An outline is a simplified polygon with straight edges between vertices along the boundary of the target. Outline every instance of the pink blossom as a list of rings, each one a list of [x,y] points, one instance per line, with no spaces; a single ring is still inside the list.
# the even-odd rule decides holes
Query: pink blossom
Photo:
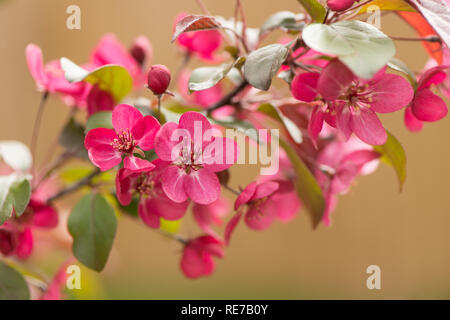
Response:
[[[371,146],[364,143],[354,137],[346,142],[339,141],[335,141],[327,145],[319,154],[317,158],[318,169],[316,169],[316,176],[325,196],[326,206],[323,221],[327,227],[330,223],[330,213],[334,210],[337,203],[337,195],[347,193],[351,185],[358,175],[363,174],[368,174],[374,171],[378,163],[377,159],[381,156]]]
[[[26,48],[26,57],[29,70],[36,83],[38,90],[51,93],[58,93],[64,96],[64,101],[74,104],[78,104],[85,94],[85,83],[69,83],[66,79],[60,64],[58,60],[51,61],[45,65],[43,62],[43,56],[41,48],[40,48],[34,44],[29,44]]]
[[[31,255],[33,248],[33,237],[32,228],[51,229],[57,226],[58,222],[58,214],[54,208],[32,195],[29,203],[26,209],[20,217],[14,217],[10,219],[0,227],[0,253],[6,256],[14,255],[21,259],[26,259]]]
[[[405,111],[405,124],[410,131],[416,132],[421,130],[423,126],[422,122],[433,122],[438,121],[447,115],[448,111],[445,101],[442,98],[435,94],[430,89],[432,85],[438,85],[444,82],[447,76],[445,71],[448,67],[437,66],[426,71],[421,77],[418,83],[414,97],[410,105]]]
[[[103,171],[109,170],[122,162],[122,156],[125,156],[124,161],[124,167],[133,171],[144,171],[155,167],[151,163],[138,157],[134,156],[134,152],[139,152],[138,147],[142,150],[147,151],[153,148],[154,138],[160,127],[159,122],[152,116],[144,116],[135,108],[129,105],[122,104],[116,107],[112,114],[112,120],[114,129],[100,128],[93,129],[88,132],[85,138],[85,146],[88,151],[89,157],[93,164],[100,168]]]
[[[196,203],[203,204],[210,204],[217,200],[220,194],[220,183],[215,173],[226,169],[236,162],[238,150],[234,140],[214,135],[211,125],[205,116],[196,112],[186,112],[181,117],[178,124],[171,122],[166,123],[155,137],[155,150],[160,159],[168,163],[167,167],[161,175],[162,187],[169,198],[176,202],[184,202],[189,198]]]
[[[193,213],[195,220],[200,228],[206,233],[210,235],[217,236],[212,227],[214,225],[220,226],[223,223],[222,218],[228,213],[230,209],[230,205],[228,200],[223,197],[219,197],[219,199],[214,202],[210,204],[205,205],[199,204],[194,204],[193,209]]]
[[[213,257],[221,258],[224,256],[223,243],[219,240],[209,235],[201,236],[187,242],[187,243],[184,247],[181,263],[181,269],[186,277],[194,279],[203,276],[208,276],[212,274],[215,268],[215,264]]]
[[[71,257],[61,265],[56,274],[53,278],[45,291],[40,298],[40,300],[61,300],[62,296],[62,292],[66,285],[67,280],[69,275],[67,272],[67,267],[74,262],[74,258]]]
[[[127,69],[133,79],[135,87],[143,84],[145,77],[143,70],[140,64],[141,61],[136,61],[135,57],[130,53],[127,50],[114,34],[106,34],[101,38],[99,42],[91,53],[90,58],[90,68],[95,68],[110,64],[117,64]],[[151,57],[151,46],[147,39],[145,41],[141,38],[138,45],[145,51],[150,51],[144,53],[146,56]]]
[[[160,228],[160,217],[169,220],[179,220],[185,215],[189,202],[187,201],[181,203],[177,203],[169,199],[163,191],[160,180],[161,173],[164,169],[164,164],[158,159],[153,162],[156,168],[155,170],[142,172],[134,172],[124,168],[120,169],[116,177],[116,187],[117,197],[120,203],[125,206],[130,204],[134,193],[139,196],[138,214],[144,223],[151,228]]]
[[[151,60],[153,56],[153,49],[151,45],[151,44],[146,36],[140,36],[135,39],[135,40],[131,48],[130,49],[130,53],[131,55],[138,64],[142,67],[146,64],[145,63]]]
[[[231,235],[239,222],[244,213],[244,220],[248,227],[255,230],[264,230],[270,227],[274,220],[278,219],[285,222],[290,221],[297,213],[300,208],[300,203],[294,189],[292,181],[276,179],[264,181],[259,183],[253,182],[244,189],[236,199],[234,208],[237,212],[235,216],[228,222],[225,232],[225,243],[228,245],[230,241]],[[242,209],[245,204],[245,210]]]
[[[179,36],[176,43],[183,49],[187,52],[195,55],[199,58],[206,61],[215,61],[214,52],[221,46],[222,42],[222,38],[220,32],[217,30],[203,30],[205,31],[200,31],[184,33]],[[180,13],[176,18],[174,27],[182,19],[188,15],[185,13]]]
[[[316,82],[317,75],[302,74],[293,88],[295,96],[311,101],[314,90],[314,85],[317,84],[316,91],[316,97],[320,98],[322,102],[316,102],[311,117],[308,129],[312,139],[316,140],[322,128],[324,121],[336,128],[347,140],[353,132],[363,141],[369,144],[376,145],[384,144],[387,138],[387,134],[376,113],[389,113],[394,112],[408,105],[412,100],[414,93],[410,84],[401,76],[390,74],[385,74],[385,68],[379,71],[372,79],[367,81],[362,79],[356,78],[350,70],[338,60],[334,58],[324,69]]]

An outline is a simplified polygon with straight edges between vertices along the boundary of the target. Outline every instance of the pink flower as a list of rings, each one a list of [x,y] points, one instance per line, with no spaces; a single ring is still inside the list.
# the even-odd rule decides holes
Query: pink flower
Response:
[[[198,204],[194,204],[193,209],[193,213],[195,220],[200,228],[206,233],[213,236],[217,236],[211,226],[216,225],[220,226],[223,222],[222,219],[229,211],[230,205],[227,199],[223,197],[219,197],[219,199],[212,203],[207,205]]]
[[[426,71],[421,77],[418,83],[414,97],[410,105],[405,111],[405,123],[408,129],[413,132],[420,131],[423,126],[422,122],[432,122],[440,120],[447,115],[448,111],[445,101],[440,97],[432,92],[430,88],[433,85],[438,85],[444,82],[447,76],[445,71],[448,67],[437,66]]]
[[[235,201],[235,211],[245,204],[247,208],[244,219],[248,227],[255,230],[264,230],[268,228],[276,218],[283,220],[289,220],[298,212],[300,205],[295,193],[293,193],[293,185],[290,181],[282,180],[268,181],[257,184],[256,182],[249,184],[241,193]]]
[[[346,142],[335,141],[327,145],[319,154],[317,158],[318,169],[316,171],[316,176],[325,196],[326,206],[323,221],[325,225],[329,226],[331,212],[334,210],[337,203],[337,195],[347,193],[351,185],[358,175],[363,174],[370,174],[375,170],[378,164],[377,159],[381,156],[371,146],[364,143],[355,138],[352,138]]]
[[[330,9],[334,11],[344,11],[350,8],[355,2],[360,1],[358,0],[327,0],[327,4]]]
[[[141,61],[137,61],[134,56],[127,51],[127,50],[114,34],[106,34],[101,39],[90,55],[90,68],[95,68],[110,64],[116,64],[125,68],[130,74],[133,80],[135,86],[140,86],[144,83],[145,76],[140,64]],[[140,48],[148,52],[144,52],[145,56],[151,57],[151,46],[147,39],[143,40],[142,37],[139,41]]]
[[[176,43],[182,48],[189,53],[194,54],[201,59],[207,61],[211,61],[215,60],[213,55],[216,50],[221,47],[222,40],[221,33],[217,30],[203,30],[205,31],[200,31],[184,33],[179,36]],[[185,13],[180,13],[176,18],[175,25],[182,19],[188,15]]]
[[[122,156],[125,156],[124,163],[124,167],[133,171],[144,171],[155,167],[151,163],[138,157],[134,156],[134,152],[139,152],[138,147],[143,151],[147,151],[153,148],[154,138],[160,127],[159,122],[152,116],[144,116],[135,108],[129,105],[122,104],[116,107],[112,114],[112,120],[114,129],[100,128],[93,129],[88,132],[85,138],[85,146],[88,151],[89,157],[93,164],[100,168],[103,171],[109,170],[122,162]]]
[[[410,84],[401,76],[390,74],[385,74],[385,69],[380,70],[372,79],[367,81],[355,77],[351,71],[343,64],[335,58],[323,70],[317,80],[317,74],[305,74],[297,76],[295,86],[293,86],[294,96],[311,101],[314,91],[322,101],[317,103],[312,113],[308,129],[311,137],[315,142],[325,121],[331,126],[336,128],[347,140],[353,132],[363,141],[372,145],[380,145],[386,142],[387,134],[376,113],[390,113],[398,110],[408,105],[412,100],[414,93]]]
[[[33,248],[33,235],[32,228],[49,229],[56,227],[58,223],[58,214],[54,208],[37,198],[33,194],[26,209],[20,217],[15,217],[10,219],[0,227],[0,253],[6,256],[14,255],[21,259],[26,259],[31,255]]]
[[[181,263],[181,269],[186,277],[194,279],[203,276],[208,276],[212,274],[215,268],[215,263],[213,259],[214,256],[220,258],[224,257],[223,243],[210,235],[206,236],[201,236],[189,241],[184,248]]]
[[[156,167],[154,171],[134,172],[124,168],[120,169],[116,177],[116,187],[117,197],[120,203],[125,206],[130,204],[134,193],[140,197],[138,209],[138,213],[143,222],[148,226],[152,228],[160,228],[160,217],[169,220],[178,220],[183,217],[187,209],[189,202],[176,203],[169,199],[165,194],[162,189],[160,178],[161,173],[164,169],[164,164],[158,159],[153,162]]]
[[[130,50],[131,55],[138,64],[142,67],[146,64],[145,63],[151,60],[153,56],[153,49],[147,37],[143,36],[138,36],[140,37],[136,38]]]
[[[66,282],[68,278],[69,274],[67,273],[67,269],[69,265],[73,263],[74,259],[73,256],[66,261],[60,267],[45,291],[40,298],[40,300],[61,300],[62,296],[62,292],[66,285]]]
[[[69,83],[66,79],[63,71],[58,60],[51,61],[44,66],[42,51],[39,47],[33,44],[29,44],[26,48],[26,57],[29,70],[39,90],[45,92],[62,94],[65,98],[64,100],[76,104],[83,96],[85,91],[85,87],[84,83]]]
[[[167,167],[161,175],[161,180],[163,189],[169,198],[176,202],[184,202],[189,198],[196,203],[203,204],[210,204],[217,200],[220,194],[220,183],[215,173],[226,169],[236,162],[238,150],[234,140],[215,135],[218,131],[212,129],[211,125],[205,116],[196,112],[186,112],[181,117],[178,124],[169,122],[164,125],[155,137],[155,150],[160,159],[168,163]]]
[[[171,78],[170,72],[166,66],[162,65],[153,65],[150,69],[148,73],[148,82],[147,80],[148,88],[156,95],[160,95],[166,92],[169,86]]]

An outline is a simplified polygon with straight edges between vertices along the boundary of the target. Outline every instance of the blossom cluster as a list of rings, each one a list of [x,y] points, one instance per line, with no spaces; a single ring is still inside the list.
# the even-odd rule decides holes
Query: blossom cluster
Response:
[[[33,230],[54,228],[61,224],[59,199],[86,186],[91,192],[75,206],[68,221],[75,257],[83,264],[100,271],[105,265],[115,233],[116,210],[138,219],[151,229],[159,229],[182,244],[181,271],[191,279],[213,274],[216,258],[222,258],[241,220],[252,230],[265,230],[277,221],[285,223],[293,220],[302,208],[310,215],[314,226],[331,224],[331,215],[336,208],[339,196],[348,192],[357,177],[374,173],[382,157],[393,165],[402,185],[405,177],[405,155],[400,143],[381,121],[378,115],[403,111],[405,126],[412,132],[420,131],[425,123],[440,121],[447,115],[447,106],[442,94],[450,98],[450,52],[438,29],[433,36],[440,37],[441,58],[432,57],[424,70],[415,74],[392,58],[395,52],[393,41],[376,28],[360,21],[340,21],[345,13],[361,10],[359,1],[328,0],[328,9],[319,22],[314,11],[299,15],[284,11],[274,15],[259,29],[248,27],[244,21],[201,15],[179,14],[174,23],[174,40],[184,61],[179,71],[172,72],[164,65],[152,64],[153,48],[145,36],[138,37],[128,49],[112,34],[104,35],[92,51],[86,64],[79,66],[64,58],[44,63],[41,49],[32,43],[26,47],[26,58],[30,72],[45,102],[48,96],[58,96],[71,110],[72,117],[62,134],[64,152],[55,166],[26,170],[32,177],[9,184],[11,203],[0,226],[0,252],[1,256],[27,259],[33,251]],[[232,167],[236,164],[240,147],[235,140],[221,136],[222,131],[231,127],[243,133],[248,126],[258,129],[277,128],[280,135],[268,135],[264,141],[248,137],[251,146],[280,140],[279,170],[271,175],[261,175],[237,188],[231,186]],[[57,171],[72,158],[83,158],[94,166],[94,171],[66,188]],[[82,220],[97,206],[104,206],[98,212],[104,233],[89,247],[77,250],[86,225],[97,222]],[[181,222],[190,212],[202,233],[188,239],[166,227],[168,223]],[[30,181],[29,199],[23,210],[19,210],[17,187],[23,180]],[[59,298],[64,277],[60,271],[42,298]],[[339,28],[346,29],[352,52],[344,44],[336,50],[337,37],[331,45],[329,35]],[[278,29],[297,36],[285,35],[272,45],[262,46],[266,34]],[[103,259],[93,261],[82,254],[100,249]],[[208,65],[191,71],[188,64],[193,58]],[[312,28],[318,29],[325,39],[317,41],[308,36]],[[7,174],[25,173],[10,166],[5,169]],[[369,46],[380,55],[373,59],[365,46]],[[114,179],[99,178],[106,172],[112,172]],[[84,114],[85,123],[78,121],[74,114]],[[147,88],[146,97],[138,96],[143,88]],[[85,207],[85,198],[93,203]],[[232,195],[235,205],[229,204]]]

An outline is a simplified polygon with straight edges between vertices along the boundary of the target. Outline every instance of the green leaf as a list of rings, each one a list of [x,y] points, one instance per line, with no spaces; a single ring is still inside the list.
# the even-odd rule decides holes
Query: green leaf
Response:
[[[0,141],[0,157],[3,158],[4,162],[13,169],[17,171],[25,171],[31,168],[32,161],[32,157],[31,153],[26,145],[20,142],[16,141]]]
[[[281,28],[289,30],[300,30],[304,27],[304,23],[298,23],[297,20],[301,16],[289,11],[280,11],[270,16],[264,23],[261,27],[260,32],[260,36],[273,30]]]
[[[28,286],[21,274],[14,269],[9,266],[4,262],[0,261],[0,300],[30,300],[30,295]]]
[[[30,200],[31,194],[31,185],[29,180],[25,179],[23,181],[14,183],[10,188],[10,192],[13,198],[13,204],[15,213],[17,216],[21,216],[27,207]]]
[[[0,225],[10,218],[14,209],[17,215],[20,216],[26,208],[28,204],[31,194],[31,187],[29,182],[30,176],[23,176],[15,174],[12,174],[8,176],[0,176]]]
[[[322,220],[325,209],[325,200],[321,189],[314,176],[301,159],[286,141],[280,139],[280,145],[285,151],[292,164],[297,176],[297,180],[295,182],[297,194],[308,211],[312,220],[314,229],[316,228]]]
[[[375,27],[367,23],[355,20],[351,21],[341,21],[330,25],[318,24],[311,24],[304,29],[302,35],[304,41],[310,48],[323,53],[337,56],[353,73],[361,78],[370,79],[383,67],[387,64],[390,59],[395,55],[395,49],[394,42],[386,35]]]
[[[115,213],[113,209],[105,199],[101,195],[90,193],[83,197],[76,205],[72,211],[68,221],[68,229],[74,240],[72,249],[75,256],[81,263],[90,268],[97,271],[102,271],[106,264],[110,251],[112,247],[117,227],[117,221]]]
[[[303,142],[302,134],[300,130],[290,119],[286,117],[275,107],[269,103],[261,104],[257,111],[265,114],[269,116],[283,125],[286,129],[291,137],[295,142],[299,144]]]
[[[450,9],[448,3],[444,0],[406,0],[409,4],[420,12],[437,33],[440,36],[447,47],[450,47]]]
[[[88,155],[84,145],[85,133],[85,128],[80,124],[72,118],[71,118],[65,126],[62,131],[59,137],[59,141],[60,145],[64,147],[68,151],[72,154],[85,159],[88,159]]]
[[[326,10],[325,8],[319,1],[315,0],[298,0],[299,4],[300,3],[313,19],[314,21],[319,22],[323,22],[325,18],[326,14]]]
[[[112,112],[110,111],[101,111],[103,112],[98,112],[90,116],[88,120],[87,120],[85,132],[86,133],[91,130],[95,128],[108,128],[112,129],[113,128],[112,121]]]
[[[272,83],[272,79],[279,70],[281,66],[287,58],[289,50],[284,46],[280,44],[272,44],[256,50],[249,54],[244,65],[244,75],[246,80],[254,87],[265,91],[269,89]]]
[[[225,77],[231,69],[233,67],[234,63],[230,64],[224,64],[220,66],[214,67],[201,67],[196,69],[192,71],[189,81],[188,88],[190,92],[204,90],[213,87]]]
[[[382,155],[381,159],[385,162],[391,165],[394,169],[398,178],[400,188],[400,192],[401,191],[407,176],[406,171],[406,155],[404,150],[400,142],[388,131],[388,138],[385,144],[380,146],[374,146],[374,150],[378,152]]]
[[[417,81],[415,76],[411,69],[402,61],[396,58],[391,58],[389,62],[388,61],[388,66],[392,69],[401,72],[406,75],[408,80],[415,89],[417,86]]]
[[[133,81],[130,75],[126,69],[119,65],[106,65],[98,68],[90,72],[82,68],[67,58],[61,58],[60,62],[66,78],[70,82],[76,82],[85,81],[92,84],[98,84],[101,90],[109,92],[114,98],[116,102],[120,102],[131,90],[133,85]]]

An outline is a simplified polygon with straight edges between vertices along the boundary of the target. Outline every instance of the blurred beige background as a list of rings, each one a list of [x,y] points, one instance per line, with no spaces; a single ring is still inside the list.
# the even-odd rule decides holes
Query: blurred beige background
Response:
[[[89,284],[92,298],[256,298],[288,299],[309,298],[426,298],[450,298],[450,182],[449,117],[436,124],[428,124],[420,134],[411,134],[403,127],[402,112],[384,116],[385,126],[391,130],[404,145],[408,158],[408,178],[403,193],[399,194],[396,178],[391,168],[383,166],[372,176],[360,178],[348,196],[342,198],[334,215],[332,228],[321,227],[312,232],[308,217],[303,213],[287,226],[276,222],[267,232],[254,232],[240,225],[224,260],[218,262],[215,274],[211,277],[194,281],[185,279],[179,271],[180,246],[137,223],[126,219],[121,221],[111,259],[105,271],[97,276],[89,272],[84,273],[99,280],[94,284]],[[0,139],[15,139],[29,143],[39,96],[25,64],[24,49],[29,42],[34,42],[43,48],[45,60],[67,56],[79,63],[86,61],[90,50],[105,32],[114,32],[128,46],[137,35],[144,34],[150,38],[154,48],[154,63],[163,63],[175,70],[180,61],[175,49],[170,43],[173,19],[179,11],[199,12],[194,0],[132,0],[128,1],[108,0],[39,0],[5,0],[0,3],[0,59],[1,63],[0,88],[2,103],[0,110]],[[69,110],[57,99],[52,99],[46,109],[39,144],[38,162],[44,158],[47,149],[62,126]],[[249,26],[258,26],[273,12],[283,10],[299,11],[300,7],[296,0],[259,1],[243,0]],[[419,43],[402,43],[397,45],[398,56],[419,71],[428,57]],[[381,20],[384,33],[397,36],[413,36],[411,29],[393,15],[387,15]],[[366,285],[366,268],[373,264],[380,265],[382,272],[382,290],[367,290]],[[82,27],[80,31],[66,29],[66,7],[74,3],[81,7]],[[205,0],[206,5],[214,14],[228,16],[233,14],[234,1]],[[243,178],[233,180],[233,185],[246,185],[252,177],[248,170],[237,168],[234,172]],[[195,235],[198,231],[189,221],[181,231],[187,235]]]

